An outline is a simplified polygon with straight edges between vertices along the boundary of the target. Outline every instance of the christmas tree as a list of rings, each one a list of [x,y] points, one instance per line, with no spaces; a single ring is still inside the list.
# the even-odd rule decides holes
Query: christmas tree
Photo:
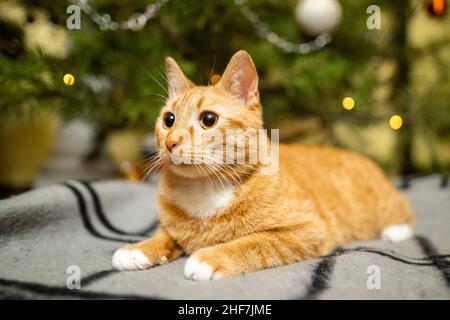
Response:
[[[66,118],[80,117],[96,124],[101,142],[106,133],[117,128],[145,126],[151,128],[165,98],[164,58],[169,55],[175,58],[188,76],[196,83],[207,85],[212,75],[221,73],[232,54],[242,48],[252,55],[259,72],[261,93],[267,127],[280,128],[282,141],[339,145],[356,149],[374,158],[388,170],[405,175],[421,172],[449,172],[450,115],[449,38],[448,29],[450,25],[448,16],[430,1],[398,1],[316,0],[319,9],[327,9],[327,3],[337,3],[343,11],[337,27],[328,34],[315,34],[302,19],[297,0],[281,1],[182,1],[112,0],[82,1],[22,0],[10,5],[0,19],[0,113],[3,118],[14,116],[32,117],[53,109]],[[80,29],[68,30],[68,7],[71,3],[81,8]],[[33,32],[40,29],[54,45],[53,51],[45,52],[33,39]],[[373,12],[367,10],[373,4],[380,8],[381,29],[368,27],[368,20]],[[74,75],[74,84],[68,87],[62,80],[65,73]],[[349,107],[341,106],[345,96],[355,103]],[[18,19],[11,8],[21,7]],[[393,126],[391,117],[396,115],[400,118]],[[395,144],[379,143],[385,140]]]

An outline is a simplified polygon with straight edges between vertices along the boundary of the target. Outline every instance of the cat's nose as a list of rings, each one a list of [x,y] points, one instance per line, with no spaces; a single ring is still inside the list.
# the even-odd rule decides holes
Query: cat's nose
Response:
[[[169,152],[172,152],[172,149],[176,146],[181,142],[181,138],[177,140],[169,139],[166,140],[166,146]]]

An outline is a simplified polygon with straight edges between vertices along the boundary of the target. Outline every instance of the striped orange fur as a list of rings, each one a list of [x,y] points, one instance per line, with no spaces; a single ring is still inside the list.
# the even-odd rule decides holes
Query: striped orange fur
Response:
[[[156,235],[144,241],[120,249],[113,259],[113,265],[119,269],[127,270],[144,269],[173,260],[183,254],[190,255],[185,268],[186,277],[198,280],[235,276],[244,273],[291,263],[328,254],[337,247],[351,241],[377,238],[388,226],[399,225],[414,227],[413,210],[406,200],[395,188],[379,167],[370,160],[354,152],[328,147],[310,147],[295,145],[280,145],[279,172],[268,175],[260,174],[261,165],[235,164],[210,168],[211,164],[204,162],[194,166],[188,164],[176,165],[172,163],[166,144],[177,128],[185,128],[191,135],[195,132],[204,136],[208,144],[208,134],[231,128],[256,129],[262,128],[262,109],[259,98],[257,72],[250,56],[244,51],[239,51],[232,58],[219,82],[210,86],[196,86],[186,78],[174,60],[169,58],[165,61],[169,86],[169,97],[157,121],[155,130],[160,164],[165,168],[160,177],[158,189],[158,209],[160,225]],[[213,129],[205,130],[198,126],[199,115],[206,110],[214,112],[220,119]],[[164,128],[164,116],[169,112],[173,113],[175,120],[172,128]],[[175,147],[196,152],[188,142],[181,141]]]

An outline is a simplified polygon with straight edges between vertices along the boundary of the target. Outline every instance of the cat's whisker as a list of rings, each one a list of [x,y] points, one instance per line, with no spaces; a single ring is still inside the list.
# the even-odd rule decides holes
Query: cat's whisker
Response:
[[[241,175],[247,175],[249,174],[248,170],[241,169],[242,167],[247,168],[253,168],[253,166],[247,164],[243,164],[233,167],[234,164],[227,164],[221,159],[199,149],[194,149],[190,151],[189,155],[192,159],[195,155],[199,160],[200,158],[205,166],[206,167],[198,166],[198,170],[205,172],[204,170],[213,174],[222,185],[222,186],[226,185],[228,187],[232,189],[233,185],[240,186],[245,198],[249,198],[249,195],[244,185]],[[197,167],[196,163],[193,165]],[[206,178],[209,178],[207,174]]]
[[[205,164],[207,164],[207,166],[208,167],[215,172],[219,173],[224,179],[224,180],[227,184],[228,187],[231,188],[233,187],[233,183],[230,183],[232,182],[228,180],[224,174],[227,174],[236,184],[237,186],[242,185],[242,181],[238,181],[231,173],[226,170],[222,173],[221,168],[223,169],[223,167],[217,165],[210,162],[211,163],[206,162],[209,160],[206,160]],[[208,166],[208,165],[209,164],[214,164],[210,166]]]
[[[227,165],[223,160],[224,159],[217,158],[208,154],[202,154],[203,158],[205,161],[209,161],[209,165],[210,164],[218,166],[222,166]]]
[[[153,173],[157,173],[161,170],[162,171],[163,170],[165,166],[164,163],[159,156],[160,155],[158,155],[153,158],[144,170],[145,172],[144,176],[141,180],[146,181],[149,175]]]
[[[224,178],[226,184],[227,182],[227,181],[225,177],[221,173],[216,170],[215,171],[213,166],[209,167],[209,168],[211,171],[216,177],[221,185],[224,192],[228,191],[224,184],[221,178],[221,177]],[[218,172],[220,175],[220,176],[217,174]],[[230,187],[230,185],[226,185],[229,187]]]
[[[214,184],[210,177],[209,176],[209,172],[204,168],[203,168],[199,165],[198,164],[199,169],[203,172],[206,179],[207,179],[208,183],[211,187],[212,188],[214,188]]]
[[[194,149],[195,150],[189,150],[185,152],[187,152],[187,156],[191,159],[192,163],[192,164],[196,169],[196,170],[201,172],[201,173],[205,178],[212,188],[214,188],[214,184],[210,177],[210,174],[208,174],[212,171],[205,170],[209,168],[208,167],[204,168],[200,165],[203,163],[195,163],[195,157],[199,158],[201,153]]]
[[[163,95],[158,93],[150,92],[150,95],[153,95],[163,99],[162,101],[165,102],[167,99],[167,97]]]
[[[226,178],[221,172],[218,172],[212,169],[208,164],[205,168],[209,169],[209,173],[210,172],[215,175],[217,179],[221,185],[224,191],[226,191],[227,188],[225,187],[224,182],[226,183],[228,188],[230,187],[229,181]],[[198,152],[196,155],[199,157],[202,155],[200,154],[199,156]],[[191,154],[191,160],[192,158],[192,152]],[[220,174],[220,176],[217,174],[218,173]],[[222,177],[223,179],[223,180],[221,179]],[[205,162],[204,164],[206,164]]]
[[[168,79],[163,69],[160,67],[161,68],[156,68],[156,70],[161,77],[163,82],[167,85],[166,88],[170,88],[172,87],[168,85],[169,83]],[[172,89],[172,93],[175,94],[175,92],[173,88]],[[168,96],[170,96],[170,94],[166,91]],[[166,101],[168,98],[169,97],[166,97]]]
[[[167,95],[168,97],[169,95],[169,93],[166,87],[162,85],[162,83],[156,78],[144,67],[144,69],[147,74],[148,75],[160,86]]]
[[[211,81],[213,74],[214,76],[214,71],[216,59],[216,54],[214,54],[213,63],[213,64],[210,74],[208,81],[208,86],[211,85]]]
[[[164,71],[161,67],[157,67],[156,69],[157,73],[161,76],[162,79],[167,85],[168,81]]]
[[[141,179],[143,181],[147,181],[147,179],[149,175],[154,169],[153,165],[154,166],[153,164],[151,167],[147,168],[144,170],[145,174],[144,175]]]
[[[236,185],[241,186],[242,186],[242,190],[247,198],[249,196],[247,192],[244,187],[244,183],[243,182],[240,174],[238,173],[242,173],[243,175],[247,175],[249,171],[242,170],[238,170],[230,165],[228,165],[219,159],[218,159],[207,154],[203,154],[205,162],[205,164],[210,165],[212,165],[214,169],[215,168],[217,167],[216,171],[221,172],[220,170],[224,170],[222,171],[233,180]]]
[[[210,160],[217,160],[217,164],[223,166],[231,167],[231,166],[235,165],[238,167],[233,167],[233,171],[234,170],[237,172],[245,174],[248,174],[248,171],[244,170],[241,168],[239,167],[249,168],[253,168],[253,166],[252,165],[243,163],[244,164],[240,164],[233,162],[232,164],[224,162],[222,159],[218,158],[216,158],[208,154],[204,154],[203,156],[208,158]]]
[[[222,169],[235,181],[238,186],[240,186],[242,191],[245,196],[245,198],[249,198],[249,196],[245,187],[245,185],[240,176],[237,172],[233,171],[235,169],[229,166],[223,166]],[[235,173],[236,175],[236,177],[232,174]]]

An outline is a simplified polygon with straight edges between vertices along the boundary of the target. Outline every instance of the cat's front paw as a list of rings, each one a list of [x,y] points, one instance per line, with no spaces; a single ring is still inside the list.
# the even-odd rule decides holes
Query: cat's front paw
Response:
[[[141,250],[137,249],[130,249],[125,247],[117,250],[114,254],[112,258],[112,265],[114,269],[123,271],[142,270],[149,269],[153,264],[148,258]]]
[[[185,265],[184,270],[184,274],[187,279],[195,280],[200,281],[215,279],[219,279],[223,277],[223,274],[218,270],[217,266],[215,266],[195,255],[191,255],[188,259]]]

